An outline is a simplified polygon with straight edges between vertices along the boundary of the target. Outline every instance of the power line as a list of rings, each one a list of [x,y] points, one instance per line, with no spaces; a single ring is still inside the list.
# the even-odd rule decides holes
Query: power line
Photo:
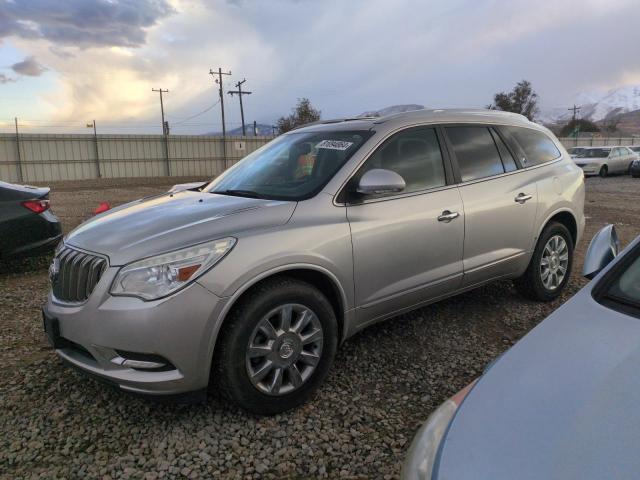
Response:
[[[178,121],[173,122],[173,125],[178,125],[204,114],[212,109],[218,104],[220,103],[220,99],[213,104],[207,108],[202,111],[191,116],[185,118]]]

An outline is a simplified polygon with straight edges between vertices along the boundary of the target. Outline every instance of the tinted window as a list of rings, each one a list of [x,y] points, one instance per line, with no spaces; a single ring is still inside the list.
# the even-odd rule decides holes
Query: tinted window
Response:
[[[539,131],[528,128],[518,127],[501,127],[514,137],[524,152],[525,156],[525,166],[531,166],[541,164],[558,158],[561,154],[551,139],[545,134]]]
[[[496,143],[503,165],[505,171],[510,172],[516,170],[517,166],[513,157],[508,149],[498,134],[492,129],[492,134]]]
[[[311,197],[321,190],[334,175],[373,133],[369,131],[317,131],[315,132],[293,132],[279,137],[250,154],[233,167],[214,180],[204,191],[228,195],[287,200],[299,200]]]
[[[580,152],[575,156],[578,158],[604,158],[608,157],[611,152],[611,149],[601,148],[588,148]]]
[[[617,271],[614,270],[613,278],[607,280],[607,285],[605,291],[600,295],[601,301],[607,305],[623,312],[640,316],[640,248],[636,247],[622,259],[618,265]]]
[[[503,165],[495,143],[491,134],[487,127],[446,127],[447,135],[452,145],[460,171],[462,182],[493,176],[504,173]]]
[[[446,185],[445,173],[441,151],[435,130],[431,128],[409,129],[395,135],[379,148],[368,160],[362,170],[358,174],[356,178],[360,178],[366,171],[377,168],[391,170],[397,173],[405,180],[406,186],[404,192],[412,192]]]

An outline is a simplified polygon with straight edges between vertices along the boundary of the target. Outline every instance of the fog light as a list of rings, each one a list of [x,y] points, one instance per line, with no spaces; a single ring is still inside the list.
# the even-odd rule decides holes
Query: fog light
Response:
[[[168,360],[158,355],[152,354],[145,354],[134,352],[115,350],[118,355],[111,359],[111,363],[124,367],[139,370],[167,371],[176,369]]]

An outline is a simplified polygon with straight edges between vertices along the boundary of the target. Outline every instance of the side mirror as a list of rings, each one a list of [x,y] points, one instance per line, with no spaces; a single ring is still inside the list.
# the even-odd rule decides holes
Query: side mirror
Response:
[[[379,194],[400,192],[405,189],[406,184],[403,178],[398,174],[390,170],[382,169],[373,169],[366,172],[361,178],[357,187],[357,192],[363,194]]]
[[[619,240],[614,225],[607,225],[600,230],[593,238],[590,243],[586,254],[582,272],[583,276],[589,279],[593,278],[609,264],[617,255],[619,251]]]

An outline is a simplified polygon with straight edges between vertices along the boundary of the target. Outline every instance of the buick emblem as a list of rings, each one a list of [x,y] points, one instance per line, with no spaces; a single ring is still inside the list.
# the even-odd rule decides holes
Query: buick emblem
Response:
[[[284,359],[291,357],[294,352],[294,349],[292,344],[290,341],[286,341],[281,344],[279,351],[279,355]]]
[[[60,263],[58,258],[54,258],[49,268],[48,275],[49,275],[49,279],[52,284],[55,283],[58,277],[60,269]]]

